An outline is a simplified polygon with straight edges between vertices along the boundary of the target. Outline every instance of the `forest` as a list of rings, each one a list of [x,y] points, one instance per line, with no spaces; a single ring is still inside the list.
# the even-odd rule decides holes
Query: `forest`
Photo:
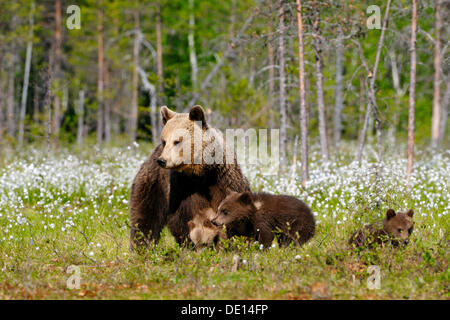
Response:
[[[0,299],[92,298],[211,299],[308,299],[313,298],[362,299],[448,299],[450,275],[448,266],[450,154],[449,124],[450,84],[450,0],[227,0],[75,0],[0,0],[0,270]],[[141,257],[128,250],[130,184],[140,165],[161,140],[162,119],[159,110],[164,105],[177,112],[187,112],[195,105],[202,105],[213,128],[279,129],[280,171],[273,175],[242,166],[253,190],[298,196],[312,207],[318,228],[315,240],[301,248],[272,248],[266,251],[247,246],[243,239],[229,239],[229,251],[219,252],[208,248],[199,253],[178,246],[166,228],[160,244]],[[413,242],[405,250],[394,253],[386,248],[352,254],[344,250],[346,240],[355,228],[384,216],[390,206],[404,212],[414,207],[416,224]],[[368,266],[379,265],[384,271],[381,290],[372,291],[365,286]],[[72,290],[66,286],[68,266],[81,266],[81,289]],[[237,255],[242,264],[233,265]]]

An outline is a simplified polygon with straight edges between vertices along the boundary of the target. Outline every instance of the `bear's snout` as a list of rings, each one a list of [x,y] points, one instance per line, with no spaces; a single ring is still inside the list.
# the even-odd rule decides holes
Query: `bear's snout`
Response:
[[[223,226],[222,225],[216,221],[215,217],[214,219],[211,220],[211,223],[216,226],[219,227]]]
[[[157,161],[158,165],[163,168],[167,167],[166,166],[166,160],[162,159],[163,158],[158,158]]]

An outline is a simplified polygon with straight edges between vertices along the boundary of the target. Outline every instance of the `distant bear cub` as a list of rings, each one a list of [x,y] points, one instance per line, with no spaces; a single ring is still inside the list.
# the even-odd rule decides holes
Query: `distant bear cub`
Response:
[[[388,242],[395,246],[402,244],[406,245],[409,241],[409,237],[412,233],[414,226],[413,217],[414,213],[412,209],[411,209],[405,213],[396,213],[392,208],[386,211],[386,216],[380,225],[380,223],[368,225],[354,233],[349,240],[350,246],[359,247],[366,245],[371,247],[375,244],[380,244]]]
[[[278,240],[281,245],[286,245],[293,241],[296,245],[300,245],[306,242],[314,235],[315,229],[315,222],[310,210],[306,204],[294,197],[282,195],[273,195],[265,193],[258,193],[252,194],[248,192],[239,193],[235,192],[228,192],[227,196],[221,203],[214,218],[212,219],[212,223],[219,226],[226,226],[227,237],[235,236],[246,236],[254,239],[265,246],[270,246],[274,238],[275,234],[279,234]]]

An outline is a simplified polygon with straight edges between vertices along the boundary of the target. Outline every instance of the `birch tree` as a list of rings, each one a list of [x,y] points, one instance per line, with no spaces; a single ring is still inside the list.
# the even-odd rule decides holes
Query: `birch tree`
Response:
[[[297,7],[296,9],[297,13],[298,35],[298,45],[299,67],[299,82],[300,104],[300,119],[301,151],[301,163],[302,171],[301,175],[302,179],[302,186],[306,187],[308,176],[308,136],[307,119],[306,98],[305,87],[304,64],[304,52],[303,35],[303,31],[302,12],[301,14],[302,6],[300,0],[296,0]]]
[[[35,5],[32,1],[29,21],[29,25],[28,38],[26,52],[26,57],[24,74],[24,78],[22,92],[20,113],[19,122],[19,130],[18,143],[20,149],[23,145],[24,133],[24,125],[26,112],[26,108],[28,92],[29,81],[31,61],[33,44],[33,38],[34,16],[34,11]]]
[[[131,110],[129,120],[129,133],[131,141],[132,142],[136,141],[137,133],[138,109],[138,76],[139,62],[140,40],[141,35],[140,30],[139,12],[136,8],[133,13],[134,17],[134,35],[133,58],[133,63],[132,86],[132,93]]]
[[[431,138],[431,145],[434,150],[436,150],[439,142],[441,109],[440,98],[441,93],[440,91],[441,79],[440,81],[441,65],[441,61],[440,57],[441,53],[441,41],[440,37],[442,25],[442,20],[441,11],[440,0],[435,0],[435,30],[434,53],[434,59],[433,64],[434,68],[433,87],[433,104],[432,115]]]
[[[194,4],[194,0],[189,0],[189,28],[188,39],[189,53],[191,68],[191,76],[192,86],[194,90],[195,91],[197,87],[197,80],[198,68],[196,51],[195,46],[195,42],[194,33],[195,27]]]
[[[314,28],[314,38],[315,60],[315,71],[316,79],[317,97],[317,101],[319,129],[320,146],[321,148],[322,158],[324,161],[328,161],[328,149],[327,136],[325,114],[325,109],[324,96],[323,85],[322,62],[322,42],[320,28],[320,17],[318,5],[317,0],[314,0],[314,20],[313,24]]]
[[[98,57],[97,96],[98,100],[97,119],[97,132],[96,130],[97,145],[100,147],[103,141],[104,123],[104,85],[104,59],[103,36],[103,13],[102,2],[103,1],[99,0],[97,14],[98,18],[97,23],[97,37],[98,53]]]
[[[285,63],[285,55],[284,34],[285,30],[284,21],[284,0],[279,0],[279,14],[278,37],[279,73],[280,107],[280,154],[281,160],[280,162],[282,170],[284,170],[286,166],[287,130],[287,122],[286,99],[286,86]]]
[[[407,184],[410,189],[411,185],[411,175],[413,171],[414,159],[414,148],[415,140],[414,134],[415,128],[415,108],[416,86],[416,66],[417,62],[416,51],[417,25],[417,0],[412,0],[412,20],[411,27],[410,50],[410,80],[409,97],[408,136],[407,159]]]
[[[339,25],[338,29],[338,33],[336,45],[336,67],[335,90],[335,98],[334,119],[333,138],[335,150],[338,151],[341,138],[342,126],[343,95],[343,35],[341,27]]]

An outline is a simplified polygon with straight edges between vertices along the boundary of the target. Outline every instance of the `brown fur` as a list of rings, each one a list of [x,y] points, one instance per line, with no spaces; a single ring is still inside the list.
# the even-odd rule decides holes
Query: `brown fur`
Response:
[[[251,194],[247,192],[242,193],[230,192],[227,197],[220,205],[212,222],[219,226],[226,225],[227,237],[235,236],[245,236],[253,238],[265,246],[270,246],[274,238],[275,233],[279,233],[279,240],[280,244],[285,245],[293,241],[296,245],[300,245],[306,242],[314,235],[315,229],[315,222],[310,210],[306,204],[295,197],[282,195],[273,195],[265,193],[261,193]]]
[[[244,177],[236,160],[232,163],[216,164],[196,163],[192,162],[186,164],[179,160],[183,155],[183,149],[187,143],[193,144],[195,137],[190,141],[183,136],[182,140],[177,129],[184,129],[192,133],[195,125],[204,136],[201,151],[211,148],[212,142],[221,144],[221,134],[208,126],[203,109],[199,106],[194,106],[189,113],[176,113],[162,106],[161,113],[165,125],[162,132],[162,144],[157,146],[150,157],[142,166],[135,178],[132,186],[130,203],[131,241],[137,245],[144,245],[150,240],[159,240],[161,230],[167,222],[170,231],[178,243],[182,244],[189,240],[189,229],[188,222],[192,220],[194,215],[206,208],[211,208],[216,211],[220,203],[226,196],[226,190],[230,189],[239,192],[250,191],[248,180]],[[190,160],[202,159],[199,151],[191,147]],[[165,160],[164,169],[157,161]]]
[[[211,246],[218,247],[220,239],[225,239],[226,237],[224,233],[218,228],[211,223],[210,219],[214,216],[215,212],[211,208],[207,208],[198,214],[196,214],[192,220],[188,222],[189,230],[189,239],[193,242],[196,249],[200,249],[206,246]]]
[[[386,211],[386,215],[381,224],[379,223],[366,226],[354,233],[349,240],[349,245],[356,247],[366,246],[372,247],[376,244],[390,243],[394,246],[398,246],[400,244],[407,244],[409,237],[412,233],[414,226],[413,217],[414,213],[412,209],[404,213],[396,213],[392,208]]]

